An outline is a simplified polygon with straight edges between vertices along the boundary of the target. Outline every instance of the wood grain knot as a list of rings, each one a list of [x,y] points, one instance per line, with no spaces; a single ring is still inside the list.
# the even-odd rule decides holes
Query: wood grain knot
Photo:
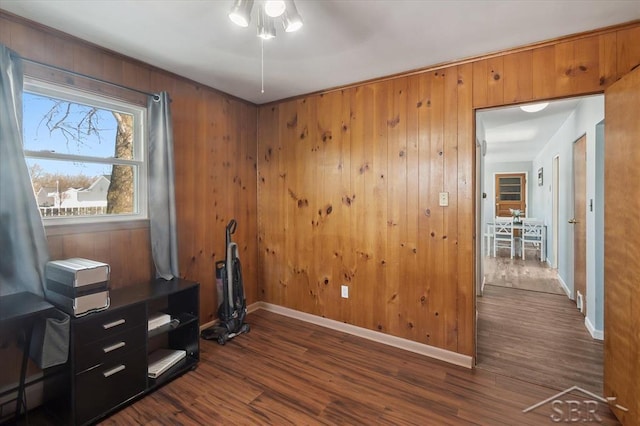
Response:
[[[400,120],[400,118],[398,114],[397,116],[390,120],[387,120],[387,125],[392,128],[394,128],[399,124]]]
[[[408,328],[412,329],[413,327],[414,329],[414,324],[412,322],[408,322],[407,324]]]
[[[332,205],[328,205],[326,208],[326,213],[327,215],[331,214],[333,209],[332,210]]]
[[[405,152],[406,151],[403,150],[399,151],[399,157],[401,157],[401,158],[405,156]]]
[[[500,80],[501,77],[499,73],[495,73],[493,76],[493,79],[496,81]]]
[[[426,211],[424,212],[425,216],[430,217],[431,214],[431,210],[428,208],[424,210]]]
[[[355,195],[351,196],[346,196],[342,197],[342,202],[347,206],[351,206],[352,203],[354,198],[355,198]]]
[[[299,208],[307,207],[309,204],[309,203],[307,199],[299,199],[297,202],[298,209]]]
[[[587,71],[588,68],[586,66],[582,65],[579,66],[580,71],[584,72]]]
[[[416,108],[418,108],[422,107],[423,104],[422,101],[418,101],[416,105]]]
[[[297,113],[291,120],[287,122],[287,128],[292,129],[296,127],[297,127],[298,118]]]

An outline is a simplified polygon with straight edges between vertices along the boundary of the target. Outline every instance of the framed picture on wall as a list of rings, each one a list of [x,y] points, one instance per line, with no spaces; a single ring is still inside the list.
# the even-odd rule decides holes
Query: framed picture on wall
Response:
[[[538,186],[542,186],[543,184],[543,169],[542,167],[538,169]]]

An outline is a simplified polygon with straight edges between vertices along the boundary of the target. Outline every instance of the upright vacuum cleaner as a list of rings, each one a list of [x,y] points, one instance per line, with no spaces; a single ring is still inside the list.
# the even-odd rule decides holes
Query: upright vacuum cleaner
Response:
[[[225,260],[216,262],[216,278],[222,282],[217,282],[219,307],[218,312],[219,323],[202,331],[201,338],[209,340],[216,340],[221,345],[238,335],[249,332],[250,328],[248,324],[244,322],[247,312],[246,301],[244,293],[242,274],[237,244],[231,240],[231,235],[235,233],[237,223],[233,218],[226,227],[226,255]]]

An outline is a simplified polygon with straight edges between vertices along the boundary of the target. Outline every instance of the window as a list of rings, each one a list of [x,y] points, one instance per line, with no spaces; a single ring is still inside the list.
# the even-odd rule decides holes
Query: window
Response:
[[[145,146],[144,147],[146,109],[92,93],[25,78],[23,98],[23,130],[24,152],[39,210],[46,224],[69,224],[121,220],[143,219],[147,217]]]

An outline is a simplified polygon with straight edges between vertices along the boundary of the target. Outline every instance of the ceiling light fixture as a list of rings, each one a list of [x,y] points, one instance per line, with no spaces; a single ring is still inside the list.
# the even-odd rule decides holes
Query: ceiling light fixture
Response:
[[[549,104],[548,102],[542,102],[544,103],[529,104],[520,106],[520,110],[521,109],[526,112],[533,113],[541,111],[546,108]]]
[[[281,21],[286,32],[293,32],[299,30],[303,25],[303,20],[297,9],[293,0],[266,0],[260,2],[258,14],[258,36],[263,39],[270,39],[275,37],[275,24],[277,20]],[[230,20],[241,27],[248,27],[250,20],[250,16],[253,8],[254,0],[234,0],[233,5],[228,15]],[[273,24],[273,29],[270,28]]]
[[[264,40],[268,40],[274,38],[276,34],[274,19],[268,16],[264,8],[259,8],[257,28],[257,36]]]
[[[248,27],[250,20],[250,16],[254,1],[255,0],[235,0],[233,5],[228,15],[229,19],[234,23],[239,26],[244,27]]]
[[[299,30],[303,25],[302,18],[297,9],[293,0],[261,0],[259,6],[257,24],[257,34],[261,41],[261,93],[264,93],[264,41],[275,38],[276,34],[275,24],[277,20],[281,21],[285,32],[293,32]],[[234,23],[242,27],[248,27],[250,20],[250,16],[253,8],[254,0],[234,0],[233,4],[228,14],[229,19]]]
[[[287,0],[286,8],[283,14],[283,25],[286,32],[294,32],[301,28],[303,24],[302,18],[297,9],[293,1],[294,0]]]
[[[264,4],[264,9],[266,14],[271,17],[274,18],[281,16],[285,11],[286,6],[284,0],[267,0]]]

